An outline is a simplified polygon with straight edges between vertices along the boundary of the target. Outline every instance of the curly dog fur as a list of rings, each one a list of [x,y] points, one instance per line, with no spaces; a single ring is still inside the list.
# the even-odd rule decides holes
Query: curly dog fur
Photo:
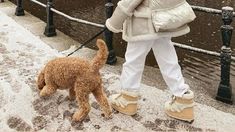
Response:
[[[69,89],[69,95],[70,99],[76,99],[79,105],[79,110],[73,114],[73,121],[82,121],[88,114],[91,108],[89,102],[89,94],[92,93],[100,105],[103,110],[106,117],[110,117],[112,112],[110,105],[108,102],[106,95],[103,90],[102,81],[99,71],[99,69],[103,67],[106,61],[108,55],[108,51],[106,45],[104,41],[99,38],[96,43],[99,49],[95,57],[90,61],[76,57],[69,57],[57,58],[48,62],[44,68],[41,72],[38,77],[37,84],[40,91],[40,96],[45,97],[43,96],[48,96],[56,92],[57,89]]]

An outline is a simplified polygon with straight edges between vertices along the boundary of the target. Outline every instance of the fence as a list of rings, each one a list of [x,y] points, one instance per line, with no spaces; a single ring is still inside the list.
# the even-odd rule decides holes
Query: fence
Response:
[[[221,32],[223,45],[221,48],[221,53],[219,53],[202,49],[185,45],[181,44],[173,44],[177,47],[197,52],[201,53],[218,57],[220,57],[221,65],[221,80],[219,85],[217,94],[216,99],[226,103],[232,104],[233,103],[232,96],[232,87],[230,83],[230,69],[231,61],[235,61],[235,57],[232,56],[232,51],[230,47],[230,43],[232,35],[233,29],[231,25],[232,21],[234,16],[235,18],[235,14],[232,7],[223,7],[222,10],[215,9],[211,8],[196,6],[192,6],[193,10],[196,11],[213,14],[218,14],[222,16],[223,25],[221,27]],[[53,23],[53,13],[63,16],[69,20],[85,24],[90,25],[101,28],[102,28],[106,27],[104,25],[95,23],[80,19],[72,17],[54,8],[53,9],[53,5],[52,0],[47,0],[47,4],[44,4],[36,0],[29,0],[32,2],[46,8],[47,16],[47,24],[45,28],[44,35],[51,37],[56,35],[56,32],[55,27]],[[107,30],[106,29],[104,35],[109,51],[109,55],[107,61],[108,64],[112,64],[116,63],[116,57],[113,48],[112,43],[113,33]],[[112,0],[107,0],[105,5],[106,13],[106,19],[112,16],[113,10],[114,4],[113,6]],[[23,16],[24,14],[24,10],[22,6],[22,0],[17,0],[17,6],[16,10],[15,15],[19,16]],[[0,0],[0,2],[4,2],[4,0]]]

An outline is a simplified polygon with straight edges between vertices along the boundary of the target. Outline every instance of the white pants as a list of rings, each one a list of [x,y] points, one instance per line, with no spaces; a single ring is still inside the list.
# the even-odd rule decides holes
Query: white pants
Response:
[[[178,63],[178,60],[176,52],[171,40],[171,38],[158,38],[160,39],[143,41],[133,42],[128,42],[128,43],[125,55],[126,62],[123,64],[123,68],[122,73],[120,78],[121,84],[123,90],[132,91],[139,91],[142,75],[144,69],[146,56],[152,48],[156,59],[162,75],[167,85],[170,89],[173,95],[181,97],[189,88],[190,87],[186,84],[182,75],[181,69]]]

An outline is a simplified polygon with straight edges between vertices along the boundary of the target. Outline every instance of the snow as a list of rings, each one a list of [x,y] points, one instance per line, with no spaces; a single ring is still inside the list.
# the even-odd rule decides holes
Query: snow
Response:
[[[231,7],[227,6],[225,7],[223,7],[222,10],[228,10],[233,11],[235,10]]]

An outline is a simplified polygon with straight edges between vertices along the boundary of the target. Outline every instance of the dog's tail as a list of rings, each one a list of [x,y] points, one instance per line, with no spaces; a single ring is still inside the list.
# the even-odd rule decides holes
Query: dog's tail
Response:
[[[108,54],[108,50],[106,44],[103,40],[99,39],[98,39],[96,43],[96,45],[97,45],[99,49],[96,55],[91,62],[92,68],[94,71],[97,71],[103,67],[107,60]]]
[[[45,69],[43,69],[38,76],[37,81],[37,85],[39,90],[43,89],[43,88],[45,85],[44,70]]]

